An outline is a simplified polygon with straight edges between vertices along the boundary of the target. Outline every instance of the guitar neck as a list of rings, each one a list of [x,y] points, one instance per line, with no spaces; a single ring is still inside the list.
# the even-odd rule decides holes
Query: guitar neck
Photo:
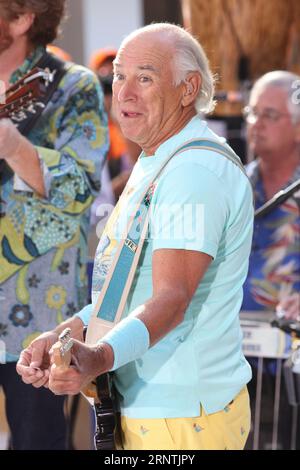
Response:
[[[36,68],[33,69],[5,92],[5,97],[4,104],[0,104],[0,119],[5,118],[14,118],[19,113],[20,113],[16,122],[20,122],[26,118],[26,111],[30,110],[31,113],[36,114],[34,109],[38,103],[38,99],[42,98],[46,93],[48,85],[53,81],[54,73],[47,70]]]
[[[53,361],[56,366],[64,369],[68,368],[71,362],[71,349],[73,345],[73,341],[70,337],[70,328],[66,328],[61,334],[58,341],[52,346],[52,353]]]

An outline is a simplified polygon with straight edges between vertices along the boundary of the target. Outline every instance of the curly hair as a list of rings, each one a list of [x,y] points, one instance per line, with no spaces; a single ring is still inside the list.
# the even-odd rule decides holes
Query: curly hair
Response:
[[[13,21],[20,15],[29,12],[36,14],[34,21],[28,32],[28,39],[35,45],[46,45],[51,42],[57,37],[59,30],[59,26],[65,14],[65,6],[66,0],[0,0],[0,8],[4,18],[7,21]]]

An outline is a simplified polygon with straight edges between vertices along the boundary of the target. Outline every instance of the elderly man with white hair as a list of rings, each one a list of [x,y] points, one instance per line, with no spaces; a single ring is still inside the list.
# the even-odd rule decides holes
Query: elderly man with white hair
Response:
[[[300,180],[300,103],[299,98],[300,76],[286,71],[274,71],[264,75],[255,83],[250,96],[249,105],[245,110],[245,115],[248,126],[248,139],[250,150],[258,157],[248,165],[247,171],[254,190],[256,208],[260,207],[273,197],[279,191]],[[243,310],[277,310],[278,314],[287,318],[299,319],[300,309],[300,258],[299,253],[300,231],[300,201],[299,192],[295,191],[285,202],[277,206],[256,221],[248,275],[244,288]]]
[[[214,83],[204,51],[195,39],[182,28],[168,24],[154,24],[135,31],[123,41],[114,63],[113,102],[115,115],[125,136],[141,146],[142,151],[120,200],[105,229],[96,254],[93,285],[93,303],[62,325],[70,327],[74,341],[71,366],[66,369],[53,364],[51,368],[41,366],[49,363],[48,351],[61,332],[62,326],[38,338],[24,351],[18,365],[18,370],[25,382],[38,386],[47,385],[55,394],[76,393],[93,377],[111,370],[121,413],[121,431],[124,449],[243,449],[249,432],[250,420],[249,398],[246,385],[251,377],[251,369],[242,352],[242,334],[239,322],[239,312],[242,300],[242,286],[246,277],[252,237],[253,213],[251,185],[238,158],[226,143],[211,131],[198,113],[206,113],[213,109]],[[80,340],[83,325],[97,320],[114,318],[115,299],[119,297],[130,251],[137,252],[141,245],[136,242],[144,225],[145,207],[150,211],[148,231],[126,300],[121,321],[102,337],[97,335],[97,328],[90,328],[94,344],[82,344]],[[127,228],[128,217],[134,215],[137,224],[135,233]]]
[[[249,98],[249,104],[245,109],[249,148],[257,158],[246,167],[254,192],[256,209],[264,205],[280,191],[287,189],[290,185],[297,187],[296,181],[300,181],[300,106],[299,97],[300,77],[288,71],[273,71],[262,76],[254,85]],[[299,252],[300,234],[300,199],[296,190],[290,197],[263,214],[255,220],[253,241],[249,265],[249,271],[244,287],[243,310],[262,311],[270,310],[287,319],[299,320],[300,260]],[[264,441],[268,442],[272,438],[268,433],[271,418],[268,410],[274,398],[276,364],[274,359],[264,359],[264,367],[262,397],[262,411],[260,420],[261,432]],[[288,400],[284,387],[280,396],[280,413],[278,433],[278,447],[289,449],[291,444],[290,435],[292,418],[291,413],[292,407],[288,405]],[[256,373],[249,387],[250,396],[254,400],[256,387]],[[254,360],[252,364],[255,370],[258,363]],[[296,446],[299,448],[299,437]]]

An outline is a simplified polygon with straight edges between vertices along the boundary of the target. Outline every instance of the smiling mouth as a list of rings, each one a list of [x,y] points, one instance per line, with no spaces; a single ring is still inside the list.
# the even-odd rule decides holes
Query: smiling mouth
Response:
[[[141,114],[140,113],[130,112],[122,111],[121,114],[122,117],[129,118],[135,118],[141,116]]]

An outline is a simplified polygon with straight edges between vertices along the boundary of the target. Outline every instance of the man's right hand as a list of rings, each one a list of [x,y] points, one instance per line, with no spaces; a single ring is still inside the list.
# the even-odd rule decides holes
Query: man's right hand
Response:
[[[16,368],[18,373],[26,384],[30,384],[37,388],[48,385],[50,370],[50,361],[49,352],[54,343],[58,340],[58,333],[51,331],[42,334],[32,341],[28,348],[27,348],[22,351]]]

